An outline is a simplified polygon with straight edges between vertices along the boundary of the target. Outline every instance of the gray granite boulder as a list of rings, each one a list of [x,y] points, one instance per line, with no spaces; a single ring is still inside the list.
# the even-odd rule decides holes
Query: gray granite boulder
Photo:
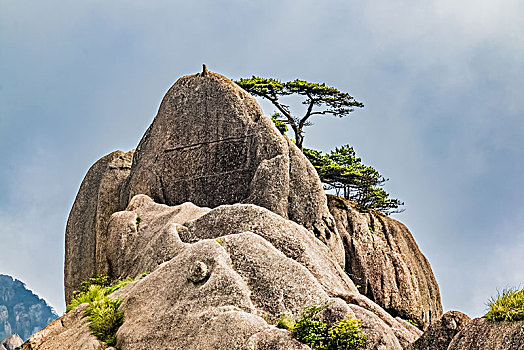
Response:
[[[472,320],[466,315],[458,311],[447,311],[439,320],[435,322],[425,331],[423,335],[407,348],[407,350],[446,350],[456,334],[466,327],[466,325]]]
[[[115,151],[99,160],[90,168],[81,185],[68,218],[65,237],[65,255],[64,280],[66,303],[70,302],[73,291],[77,289],[81,282],[93,276],[97,272],[97,266],[101,265],[105,258],[101,254],[102,250],[100,244],[107,232],[107,224],[112,213],[125,209],[120,204],[120,194],[122,187],[130,172],[133,151],[125,153],[121,151]]]
[[[102,158],[91,167],[82,183],[69,217],[66,232],[66,251],[64,275],[66,302],[71,300],[72,292],[87,278],[111,269],[105,260],[104,246],[100,245],[112,213],[124,210],[135,195],[145,193],[157,203],[172,206],[190,202],[200,207],[214,208],[223,204],[249,203],[266,208],[309,229],[331,249],[340,265],[344,264],[343,246],[327,206],[327,201],[320,181],[313,167],[289,139],[279,133],[269,118],[264,116],[255,99],[227,78],[206,70],[201,73],[180,78],[169,90],[163,99],[156,117],[142,138],[135,152],[114,152]]]
[[[452,350],[468,350],[472,349],[479,350],[524,350],[524,321],[516,322],[492,322],[482,318],[476,318],[467,324],[453,339],[447,349]]]
[[[376,211],[360,212],[355,207],[355,203],[340,197],[328,195],[328,202],[330,211],[335,219],[339,234],[343,242],[345,254],[345,269],[355,284],[359,286],[359,291],[381,306],[392,315],[412,320],[425,329],[433,322],[441,317],[442,309],[439,288],[429,263],[418,247],[412,235],[404,225],[397,221]]]
[[[336,229],[327,207],[326,197],[315,170],[305,157],[288,138],[280,134],[269,118],[264,116],[254,97],[223,76],[205,70],[201,73],[182,77],[169,89],[162,102],[154,120],[142,138],[135,153],[132,167],[123,196],[125,204],[136,194],[146,194],[158,203],[174,205],[190,202],[198,206],[213,208],[224,204],[249,203],[264,207],[313,231],[317,236],[336,247],[342,264],[342,247],[336,235]]]

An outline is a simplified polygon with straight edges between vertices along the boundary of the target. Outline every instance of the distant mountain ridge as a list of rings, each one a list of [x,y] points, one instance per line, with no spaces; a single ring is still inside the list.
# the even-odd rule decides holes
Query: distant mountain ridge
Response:
[[[17,334],[24,340],[34,333],[42,329],[50,322],[58,317],[54,310],[47,304],[45,300],[39,297],[31,291],[27,289],[24,283],[7,275],[0,274],[0,340],[12,334]]]

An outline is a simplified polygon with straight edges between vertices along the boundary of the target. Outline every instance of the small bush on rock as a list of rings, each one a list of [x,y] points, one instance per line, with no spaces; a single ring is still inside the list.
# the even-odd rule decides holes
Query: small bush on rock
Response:
[[[329,329],[328,333],[328,337],[330,345],[329,349],[343,350],[344,349],[357,349],[360,347],[365,347],[366,343],[366,335],[361,331],[362,321],[358,319],[346,319],[338,322]]]
[[[297,340],[309,346],[313,350],[345,350],[358,349],[366,346],[366,336],[361,329],[362,321],[358,319],[345,319],[338,322],[330,327],[325,323],[320,320],[320,313],[324,307],[322,306],[310,306],[305,308],[300,318],[293,319],[286,315],[282,316],[277,323],[277,327],[289,330]]]
[[[114,299],[108,296],[101,299],[96,300],[89,304],[86,310],[86,315],[89,321],[89,328],[92,334],[99,340],[103,342],[108,346],[112,346],[116,345],[116,333],[123,322],[124,316],[123,312],[117,311],[122,301],[118,298]]]
[[[75,297],[66,308],[66,313],[84,303],[89,303],[84,314],[88,318],[90,331],[97,339],[103,342],[108,346],[114,346],[116,343],[116,333],[123,322],[124,316],[123,312],[117,311],[122,301],[118,298],[113,298],[109,296],[114,292],[122,288],[134,280],[131,278],[111,282],[109,276],[96,276],[82,283],[79,291],[74,292]],[[143,274],[136,278],[139,279],[144,278],[147,274]]]
[[[508,289],[499,294],[496,298],[492,298],[489,302],[488,305],[490,309],[484,317],[491,321],[524,321],[524,289],[520,290],[514,289]]]

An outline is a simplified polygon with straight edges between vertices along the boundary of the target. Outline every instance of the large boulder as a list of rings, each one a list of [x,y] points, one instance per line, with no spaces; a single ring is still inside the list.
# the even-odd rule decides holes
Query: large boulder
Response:
[[[345,254],[345,270],[362,293],[380,305],[392,315],[416,322],[420,326],[425,329],[433,322],[441,317],[442,309],[439,288],[428,261],[419,249],[413,237],[407,228],[399,222],[376,211],[362,212],[356,209],[355,203],[340,197],[328,195],[328,203],[330,211],[335,219],[339,234],[343,242]]]
[[[101,242],[107,231],[107,224],[112,213],[125,209],[120,204],[120,195],[122,187],[130,172],[133,151],[125,153],[121,151],[115,151],[99,160],[90,168],[81,185],[68,218],[65,237],[65,253],[64,282],[66,302],[70,302],[74,290],[78,288],[82,281],[86,280],[98,272],[96,267],[105,264],[101,251]]]
[[[392,303],[387,310],[371,299],[384,302],[373,294],[361,294],[344,268],[355,261],[348,258],[349,226],[340,217],[336,225],[319,179],[313,167],[290,140],[278,132],[268,117],[263,116],[254,98],[224,77],[205,70],[201,73],[180,78],[167,93],[155,118],[134,153],[114,153],[103,158],[91,168],[83,182],[69,218],[66,236],[66,297],[69,302],[73,290],[94,273],[109,274],[113,279],[132,278],[147,271],[148,276],[130,284],[113,295],[122,298],[121,310],[125,313],[124,323],[117,333],[117,349],[305,349],[285,331],[274,327],[281,315],[299,315],[305,306],[327,305],[322,317],[329,325],[345,317],[360,317],[369,340],[367,349],[403,349],[418,338],[423,332],[397,316],[407,317],[400,310],[424,314],[438,311],[408,304],[403,310],[393,292],[409,298],[429,286],[412,277],[411,284],[399,284],[397,290],[387,289]],[[54,344],[71,333],[69,348],[81,340],[96,350],[97,344],[87,333],[85,319],[67,315],[71,320],[33,336],[34,344]],[[402,250],[390,242],[388,246],[360,244],[358,252],[365,255],[382,248],[389,265],[404,267],[399,256],[405,251],[428,264],[419,251],[402,241]],[[386,238],[407,240],[404,233],[394,237],[388,232]],[[336,226],[345,230],[346,248]],[[348,217],[348,212],[333,210],[338,215]],[[401,294],[401,288],[411,288],[408,293]],[[431,315],[419,319],[429,322]],[[422,297],[415,302],[426,302]]]
[[[247,203],[263,207],[310,230],[330,248],[342,267],[344,263],[343,246],[327,206],[327,200],[315,169],[293,143],[287,137],[280,134],[269,118],[264,116],[255,99],[234,83],[221,75],[205,70],[201,73],[180,78],[169,90],[162,101],[157,115],[142,138],[135,152],[114,152],[102,158],[91,167],[82,183],[69,217],[66,232],[65,285],[66,303],[71,300],[72,292],[86,279],[111,268],[107,263],[101,237],[105,234],[111,215],[126,208],[133,197],[138,194],[148,195],[157,203],[173,206],[189,202],[201,207],[214,208],[224,204]]]
[[[466,315],[458,311],[448,311],[437,321],[430,325],[423,335],[408,347],[407,350],[446,350],[456,334],[466,327],[466,325],[472,320]]]
[[[205,68],[202,73],[182,77],[169,89],[160,106],[158,113],[137,147],[130,175],[122,198],[126,204],[135,194],[146,194],[158,203],[174,205],[190,202],[198,206],[213,208],[224,204],[249,203],[264,207],[313,231],[323,239],[329,240],[336,231],[327,206],[326,196],[315,170],[305,157],[288,138],[280,134],[269,118],[264,116],[254,97],[223,76],[209,71]]]
[[[491,322],[484,318],[476,318],[469,323],[455,336],[447,349],[450,350],[467,350],[471,349],[480,350],[520,350],[524,349],[524,321],[516,322]]]

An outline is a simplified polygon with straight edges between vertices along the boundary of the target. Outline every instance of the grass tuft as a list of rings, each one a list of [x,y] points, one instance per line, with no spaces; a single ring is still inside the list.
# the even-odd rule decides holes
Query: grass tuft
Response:
[[[124,317],[124,313],[118,310],[121,303],[121,299],[109,297],[112,293],[124,287],[135,280],[129,277],[125,279],[111,282],[109,276],[96,276],[85,281],[81,285],[80,290],[74,293],[75,298],[66,307],[66,313],[84,303],[89,303],[84,315],[88,318],[90,332],[99,340],[103,342],[108,346],[112,346],[116,345],[116,332],[123,323]],[[139,279],[144,278],[148,274],[142,274],[136,278]]]
[[[483,317],[491,321],[524,321],[524,289],[520,290],[516,289],[506,289],[493,298],[488,301],[489,311]]]
[[[88,318],[89,322],[89,328],[92,334],[99,340],[103,342],[108,346],[112,346],[116,345],[116,334],[119,328],[123,323],[124,317],[124,313],[118,309],[122,301],[118,298],[114,299],[108,296],[107,296],[99,300],[96,300],[89,304],[85,314]]]

